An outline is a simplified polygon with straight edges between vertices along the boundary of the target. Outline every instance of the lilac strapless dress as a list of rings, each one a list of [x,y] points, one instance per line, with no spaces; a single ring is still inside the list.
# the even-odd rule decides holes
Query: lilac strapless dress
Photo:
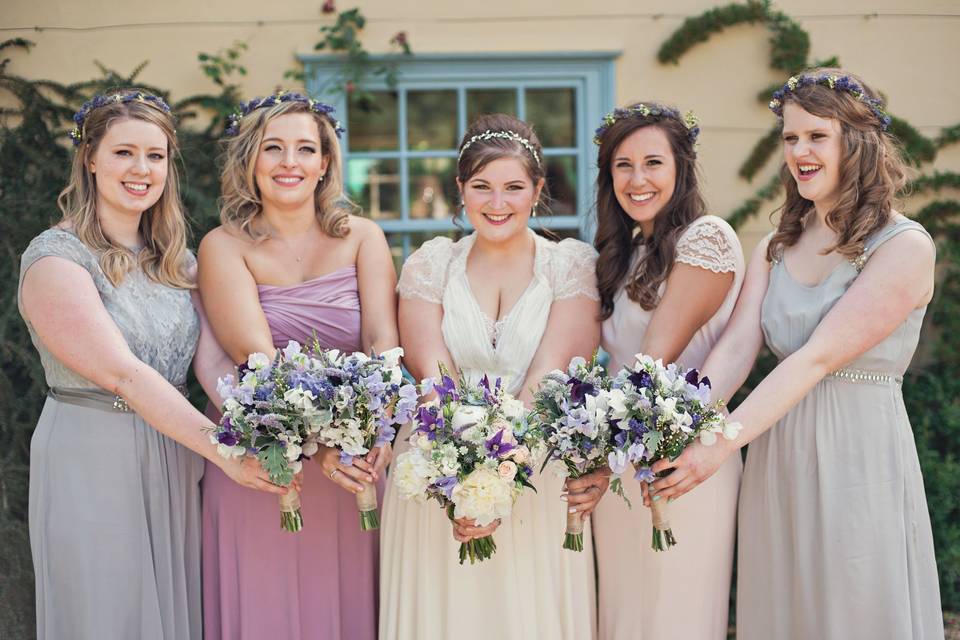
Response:
[[[361,532],[355,497],[330,481],[316,463],[305,463],[301,495],[304,530],[294,534],[280,529],[278,496],[241,487],[208,461],[202,483],[203,546],[202,550],[204,626],[205,638],[234,640],[297,639],[357,640],[374,639],[377,631],[378,531]],[[360,306],[355,266],[349,266],[292,287],[258,286],[260,302],[271,329],[274,345],[283,348],[290,339],[309,344],[315,332],[322,347],[353,351],[360,350]]]

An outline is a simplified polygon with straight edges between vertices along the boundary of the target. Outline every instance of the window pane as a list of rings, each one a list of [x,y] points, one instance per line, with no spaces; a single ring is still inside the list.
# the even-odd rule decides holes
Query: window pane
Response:
[[[446,219],[455,213],[459,205],[459,195],[456,185],[456,160],[452,158],[426,158],[422,159],[410,159],[409,164],[409,214],[411,219]]]
[[[574,147],[576,137],[575,120],[575,91],[572,87],[558,89],[527,89],[526,94],[526,113],[527,119],[535,128],[543,147]]]
[[[550,205],[552,215],[577,215],[577,160],[576,156],[551,156],[546,158],[546,181],[551,198]]]
[[[363,215],[374,219],[400,219],[400,184],[398,160],[350,159],[348,163],[348,176],[346,184],[346,191],[351,200],[363,208]]]
[[[432,90],[430,91],[411,91],[407,93],[407,104],[408,146],[409,150],[420,150],[455,149],[457,145],[457,92],[452,90]]]
[[[371,91],[372,99],[369,103],[360,104],[353,102],[348,108],[347,134],[351,151],[397,150],[398,146],[398,95],[393,91]]]
[[[397,276],[399,276],[404,259],[403,250],[403,237],[408,234],[399,233],[390,233],[386,235]]]
[[[516,90],[510,89],[480,89],[466,91],[467,117],[468,126],[480,115],[500,113],[516,115]]]
[[[409,234],[410,240],[411,253],[415,251],[425,242],[435,237],[442,236],[449,237],[455,241],[464,236],[466,232],[459,230],[450,230],[452,231],[434,232],[419,232]]]

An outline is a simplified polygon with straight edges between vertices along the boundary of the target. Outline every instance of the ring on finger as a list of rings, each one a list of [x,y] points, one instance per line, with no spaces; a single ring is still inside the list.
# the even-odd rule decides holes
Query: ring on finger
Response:
[[[334,468],[329,474],[330,479],[333,480],[335,475],[339,472],[340,472],[340,468]]]

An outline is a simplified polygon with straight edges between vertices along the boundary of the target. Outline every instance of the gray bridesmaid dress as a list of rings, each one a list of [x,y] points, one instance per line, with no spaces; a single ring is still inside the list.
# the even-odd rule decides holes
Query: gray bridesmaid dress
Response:
[[[180,640],[201,637],[200,536],[201,532],[199,483],[203,469],[203,459],[150,427],[122,401],[67,368],[46,349],[28,322],[28,328],[42,363],[50,391],[31,441],[29,504],[29,529],[36,580],[37,638]],[[37,236],[22,255],[20,280],[35,261],[51,255],[69,260],[88,270],[107,309],[134,354],[176,386],[184,385],[199,336],[199,322],[187,291],[170,288],[147,279],[141,271],[133,271],[115,288],[99,268],[97,256],[71,232],[53,228]]]
[[[743,640],[798,639],[943,639],[944,634],[931,527],[915,443],[901,393],[902,377],[916,349],[925,308],[917,309],[884,340],[839,371],[825,377],[786,416],[749,446],[740,493],[737,604],[737,637]],[[804,345],[825,315],[850,286],[874,250],[891,237],[908,230],[926,231],[917,223],[899,216],[869,239],[860,260],[842,264],[817,286],[805,286],[793,280],[782,260],[773,263],[761,317],[766,343],[781,360]]]

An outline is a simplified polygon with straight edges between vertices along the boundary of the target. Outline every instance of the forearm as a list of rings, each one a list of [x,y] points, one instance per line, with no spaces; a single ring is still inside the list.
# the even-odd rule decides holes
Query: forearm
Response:
[[[713,349],[701,369],[701,376],[709,377],[711,382],[713,399],[727,402],[745,382],[755,362],[763,343],[762,335],[759,331],[756,335],[740,338],[723,336]]]
[[[214,426],[205,416],[195,409],[183,395],[157,372],[142,362],[136,361],[117,374],[112,384],[106,385],[110,390],[123,398],[131,408],[155,429],[198,454],[219,465],[221,460],[215,445],[211,443],[209,430]]]
[[[752,392],[747,398],[730,416],[730,421],[742,423],[743,428],[733,445],[740,447],[747,444],[770,428],[801,400],[805,396],[830,372],[826,363],[814,357],[806,349],[800,349],[781,362]]]

